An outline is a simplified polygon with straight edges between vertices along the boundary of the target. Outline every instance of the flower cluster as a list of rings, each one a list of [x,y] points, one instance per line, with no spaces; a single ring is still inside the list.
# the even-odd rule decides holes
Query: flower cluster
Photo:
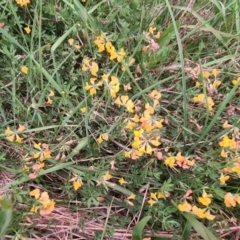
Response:
[[[171,195],[167,192],[163,194],[162,192],[150,192],[150,197],[148,201],[148,203],[151,207],[158,202],[159,199],[165,199],[165,198],[170,196]]]
[[[212,98],[208,96],[205,96],[205,94],[199,94],[196,96],[192,98],[193,102],[202,104],[210,111],[214,110],[213,109],[214,103]]]
[[[193,214],[202,219],[214,220],[215,216],[211,214],[209,209],[208,208],[208,207],[211,203],[212,194],[207,194],[204,190],[201,197],[198,197],[198,201],[203,205],[206,207],[204,208],[200,208],[195,205],[192,205],[185,200],[184,202],[178,205],[178,209],[182,212],[189,212]]]
[[[69,38],[71,39],[68,39],[68,42],[70,46],[74,48],[74,50],[80,50],[81,48],[81,46],[77,43],[76,42],[73,38]]]
[[[15,131],[13,131],[9,128],[11,127],[7,127],[6,131],[5,129],[6,138],[8,141],[13,142],[22,143],[23,138],[21,138],[19,137],[19,133],[21,133],[26,129],[23,125],[19,124],[19,126],[17,130]]]
[[[126,54],[123,48],[121,48],[118,52],[115,48],[111,42],[106,38],[106,34],[104,33],[103,33],[99,36],[98,36],[94,42],[97,45],[98,49],[99,52],[103,52],[105,51],[109,54],[109,58],[111,61],[116,60],[117,60],[117,62],[121,63],[126,55]]]
[[[131,145],[133,149],[125,152],[125,156],[132,159],[136,159],[145,154],[151,155],[161,143],[160,140],[159,130],[164,126],[162,124],[164,119],[160,119],[154,115],[155,109],[159,104],[159,100],[162,94],[155,90],[154,90],[147,95],[153,103],[152,105],[148,103],[145,104],[142,114],[137,114],[135,113],[133,117],[129,117],[124,120],[125,125],[125,129],[133,131],[133,140]],[[119,105],[125,106],[128,112],[134,113],[136,108],[140,113],[140,106],[135,106],[133,102],[126,96],[120,96],[116,99],[115,103]]]
[[[237,151],[239,148],[239,146],[237,142],[234,138],[229,138],[226,134],[221,141],[220,140],[219,144],[222,149],[221,150],[221,157],[227,159],[227,165],[223,170],[224,172],[229,173],[236,173],[239,177],[240,175],[240,157]],[[229,180],[230,177],[227,175],[223,175],[221,172],[221,175],[219,179],[222,185],[223,184],[224,185],[227,180]],[[229,159],[228,155],[232,155],[231,156]]]
[[[45,165],[44,160],[52,158],[50,150],[47,144],[43,143],[34,143],[34,149],[39,151],[34,151],[33,154],[32,158],[38,161],[36,163],[32,165],[32,168],[33,172],[29,174],[29,177],[32,179],[36,178],[38,174],[38,173]],[[29,170],[30,169],[26,166],[25,165],[25,170]],[[28,165],[30,164],[29,162]]]
[[[103,141],[108,141],[109,137],[107,133],[103,133],[105,134],[101,134],[97,140],[97,141],[100,145]]]
[[[38,209],[41,216],[49,215],[54,210],[55,206],[55,201],[50,199],[48,193],[46,192],[42,192],[38,189],[34,189],[28,194],[31,196],[35,197],[38,203],[35,207],[35,205],[31,208],[30,212],[37,213],[38,211]],[[39,205],[40,203],[40,207]]]
[[[226,193],[224,196],[224,202],[227,207],[232,208],[230,207],[234,207],[237,205],[235,204],[240,204],[240,195],[236,194],[234,195],[231,193]]]
[[[217,79],[217,77],[220,73],[220,71],[216,69],[213,69],[211,72],[207,71],[203,71],[204,84],[207,88],[211,95],[214,92],[212,91],[216,91],[217,87],[221,85],[222,82],[221,81]],[[196,87],[199,87],[201,84],[201,82],[197,81],[196,82]]]
[[[156,27],[149,27],[149,29],[147,33],[145,33],[145,37],[147,42],[148,42],[148,45],[147,45],[143,47],[143,51],[145,52],[149,51],[150,52],[155,52],[159,50],[159,45],[156,41],[155,39],[159,39],[160,37],[160,32],[158,31],[156,31]]]
[[[188,158],[181,155],[181,151],[180,153],[179,151],[175,157],[174,156],[170,156],[165,159],[164,162],[165,165],[171,168],[175,167],[177,165],[182,168],[184,169],[188,169],[189,167],[194,165],[195,164],[195,160],[189,160]]]

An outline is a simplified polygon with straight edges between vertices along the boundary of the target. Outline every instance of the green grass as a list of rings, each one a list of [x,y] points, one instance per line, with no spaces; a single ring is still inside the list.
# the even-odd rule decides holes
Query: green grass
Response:
[[[21,7],[14,1],[1,1],[0,6],[1,61],[0,92],[0,121],[1,125],[0,140],[0,191],[0,203],[11,202],[12,217],[0,223],[1,233],[12,239],[61,237],[63,232],[68,239],[118,239],[140,239],[144,236],[154,239],[228,239],[235,234],[240,202],[238,181],[240,176],[239,149],[240,136],[239,105],[240,80],[234,85],[231,81],[239,79],[240,46],[239,1],[195,1],[192,7],[187,1],[143,1],[137,0],[83,1],[31,1],[26,7]],[[96,41],[102,33],[105,50],[100,52]],[[161,93],[161,98],[155,101],[150,94],[155,92]],[[202,216],[193,211],[193,206],[200,208]],[[229,176],[225,184],[221,184],[220,177]],[[85,87],[96,83],[96,93],[91,92],[92,87]],[[111,74],[107,81],[102,80],[102,74]],[[107,42],[111,42],[115,49],[107,50]],[[122,49],[123,54],[114,59],[114,54]],[[205,191],[208,195],[204,201],[199,199]],[[222,81],[219,86],[214,87],[214,80]],[[28,26],[31,30],[30,35],[23,29]],[[145,139],[152,142],[143,148]],[[0,213],[7,215],[3,204]],[[35,213],[30,211],[33,206],[38,207]],[[28,72],[21,71],[23,66],[27,66]],[[155,27],[154,33],[150,33],[149,27]],[[199,102],[195,101],[197,96],[204,99]],[[127,122],[132,124],[132,128],[126,128]],[[90,66],[86,65],[86,59],[90,59]],[[212,74],[214,69],[220,72],[216,75]],[[223,148],[228,156],[223,158]],[[185,211],[180,211],[183,202]],[[39,189],[40,193],[36,195],[35,189]],[[214,215],[213,220],[206,213]],[[223,127],[227,120],[230,125]],[[206,78],[207,71],[212,75]],[[183,157],[179,158],[179,151]]]

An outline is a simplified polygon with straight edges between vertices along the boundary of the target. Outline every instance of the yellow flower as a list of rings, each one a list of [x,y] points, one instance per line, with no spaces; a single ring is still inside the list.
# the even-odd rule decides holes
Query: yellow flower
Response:
[[[28,34],[30,34],[31,30],[29,27],[30,26],[26,27],[25,26],[24,31]]]
[[[30,196],[34,196],[36,200],[37,199],[40,197],[40,190],[36,188],[37,189],[32,190],[29,194]]]
[[[137,149],[138,154],[142,155],[143,154],[145,153],[151,155],[152,153],[155,149],[151,147],[150,143],[151,144],[155,146],[159,146],[161,143],[158,141],[160,137],[159,136],[154,139],[155,138],[148,138],[148,136],[143,135],[144,131],[145,130],[141,129],[138,131],[134,131],[134,139],[132,143],[132,147],[136,149]]]
[[[115,53],[115,49],[111,42],[107,42],[105,46],[106,46],[106,49],[109,54],[113,53],[114,51]]]
[[[87,112],[86,111],[86,107],[84,107],[79,110],[83,113]]]
[[[21,72],[27,75],[28,73],[28,67],[26,66],[22,66],[21,68]]]
[[[161,97],[161,93],[156,90],[154,90],[148,94],[149,97],[155,100],[159,100]]]
[[[221,81],[217,80],[216,79],[213,83],[213,87],[215,88],[221,85]]]
[[[157,202],[155,201],[152,199],[151,198],[148,202],[148,203],[151,207]]]
[[[77,191],[82,185],[82,184],[79,179],[75,181],[73,181],[73,186],[75,191]]]
[[[74,190],[76,191],[83,185],[82,180],[77,174],[73,173],[73,175],[75,176],[68,181],[73,183]]]
[[[19,124],[19,126],[17,130],[15,131],[13,131],[9,128],[11,127],[7,127],[6,131],[5,129],[5,134],[7,135],[6,139],[11,142],[13,142],[15,139],[15,142],[20,143],[22,142],[23,138],[20,138],[18,134],[25,130],[26,129],[23,125]]]
[[[238,79],[232,80],[232,84],[234,85],[237,85],[240,81],[240,77],[236,78]]]
[[[226,193],[224,197],[224,202],[226,206],[230,208],[231,207],[235,207],[236,205],[235,197],[230,193]]]
[[[55,96],[55,93],[51,90],[50,89],[48,97],[52,97]]]
[[[99,52],[103,52],[105,49],[106,39],[106,35],[107,34],[103,33],[99,36],[98,36],[94,42],[97,46],[99,51]]]
[[[198,201],[205,206],[208,206],[211,202],[211,200],[212,194],[207,194],[204,189],[203,192],[202,197],[198,197]]]
[[[184,201],[184,203],[178,205],[178,209],[182,212],[190,212],[192,208],[192,206],[186,201]]]
[[[209,210],[207,212],[206,209],[202,209],[197,207],[198,206],[193,206],[192,209],[192,213],[202,219],[207,218],[205,219],[212,220],[216,217],[213,215],[212,216]]]
[[[81,48],[82,47],[78,44],[75,44],[74,46],[76,50],[80,50]]]
[[[174,157],[169,157],[165,159],[164,163],[165,165],[171,167],[169,168],[174,168],[172,167],[176,166],[175,159]]]
[[[204,79],[205,78],[209,78],[211,74],[207,71],[204,71],[203,74]]]
[[[151,33],[153,37],[157,39],[160,38],[160,32],[158,31],[155,35],[154,32],[156,31],[156,27],[149,27],[149,33]]]
[[[103,141],[108,141],[109,138],[107,133],[103,133],[105,134],[101,134],[99,138],[98,137],[97,141],[100,145]]]
[[[36,206],[32,206],[32,209],[31,207],[30,212],[35,213],[37,213],[39,209],[40,208]]]
[[[128,183],[122,178],[117,181],[121,184],[119,185],[122,185]]]
[[[225,185],[227,180],[229,180],[230,177],[228,175],[224,176],[221,172],[221,177],[220,175],[219,179],[222,185]]]
[[[111,80],[110,83],[108,79],[110,75],[111,74],[104,74],[102,77],[103,80],[110,91],[111,97],[116,98],[116,95],[119,91],[119,84],[120,86],[119,79],[117,77],[113,76],[111,76]]]
[[[104,183],[112,178],[112,175],[107,171],[105,175],[101,176],[100,181],[101,182],[98,181],[99,184],[106,184]]]
[[[83,60],[82,72],[83,70],[84,72],[89,70],[93,76],[97,76],[97,71],[98,73],[99,68],[97,63],[93,61],[91,63],[90,59],[87,58]]]
[[[124,89],[124,91],[130,91],[132,88],[130,84],[131,83],[127,83],[129,84],[123,85]]]
[[[49,97],[46,98],[48,99],[46,103],[50,105],[52,105],[53,100]]]
[[[149,27],[149,33],[154,34],[154,32],[156,29],[156,27]]]
[[[220,146],[225,148],[236,149],[237,147],[237,143],[234,139],[230,139],[228,136],[224,136],[221,142],[219,142],[219,144]]]
[[[153,193],[150,193],[150,198],[153,199],[157,200],[157,192]]]
[[[211,214],[209,210],[205,211],[204,215],[205,213],[205,218],[208,220],[214,220],[215,218],[215,216]]]
[[[234,163],[234,167],[231,168],[232,172],[233,172],[237,173],[240,177],[240,167],[238,163]]]
[[[138,152],[140,151],[134,150],[130,150],[132,151],[125,151],[124,154],[125,157],[130,158],[133,160],[135,160],[139,158],[141,156],[142,156],[143,153]]]
[[[221,153],[220,152],[221,157],[226,158],[227,158],[228,152],[223,149],[225,148],[222,148]]]
[[[39,212],[42,216],[50,214],[54,209],[55,203],[54,201],[49,199],[49,196],[47,192],[42,192],[38,189],[33,189],[29,194],[30,196],[34,196],[38,201],[41,205],[42,206],[35,207],[37,206],[33,206],[30,211],[35,213],[39,210],[40,210]]]
[[[45,160],[46,159],[50,159],[52,156],[47,144],[43,144],[39,143],[39,144],[34,143],[34,148],[40,150],[37,152],[33,153],[33,157],[34,159],[38,159],[41,162]]]
[[[74,42],[74,40],[75,39],[72,38],[68,39],[68,42],[70,46],[72,46]]]
[[[214,103],[211,97],[207,97],[206,99],[204,94],[200,94],[197,96],[193,97],[193,99],[192,100],[197,103],[204,103],[205,105],[208,109],[210,111],[214,108],[212,108],[214,105]]]
[[[127,96],[121,95],[123,96],[120,96],[116,99],[114,103],[118,105],[122,105],[122,106],[126,107],[127,111],[131,113],[135,112],[134,111],[134,104],[131,99],[128,99],[130,98],[126,95]]]
[[[206,106],[210,112],[211,111],[214,109],[212,108],[214,105],[214,103],[211,97],[207,97],[207,102]]]
[[[196,82],[195,86],[198,87],[201,85],[201,82],[197,81]]]
[[[160,199],[165,198],[164,194],[162,192],[158,192],[157,194],[157,198]]]
[[[125,128],[128,129],[132,130],[136,125],[137,122],[138,124],[139,120],[139,116],[135,114],[136,115],[132,118],[127,118],[122,122],[126,123],[126,124]]]
[[[90,81],[91,85],[87,82],[84,88],[85,90],[89,91],[91,96],[95,95],[97,93],[96,88],[97,90],[99,86],[102,86],[102,82],[101,81],[97,83],[95,83],[96,79],[97,78],[90,78]]]
[[[118,53],[117,51],[117,60],[118,62],[122,62],[126,54],[123,48],[122,47]]]
[[[145,105],[145,109],[144,114],[154,114],[154,108],[152,106],[151,107],[149,103],[146,103]]]
[[[220,72],[220,71],[216,69],[214,69],[213,68],[212,73],[214,76],[215,78]]]
[[[28,6],[26,5],[30,4],[30,0],[15,0],[17,4],[21,6],[21,7]]]
[[[194,100],[192,101],[197,102],[203,102],[204,101],[205,95],[204,94],[200,94],[192,99]]]
[[[200,218],[205,218],[204,210],[200,208],[196,207],[198,206],[193,206],[192,208],[192,212],[193,214],[198,216]]]

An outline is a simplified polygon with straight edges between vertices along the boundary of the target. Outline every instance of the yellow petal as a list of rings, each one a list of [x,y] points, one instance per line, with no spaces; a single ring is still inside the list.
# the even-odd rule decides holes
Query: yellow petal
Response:
[[[75,39],[72,38],[68,39],[68,42],[70,46],[72,46],[74,42],[74,40]]]
[[[22,143],[23,138],[21,138],[17,135],[16,134],[16,138],[15,142],[20,143]]]
[[[73,184],[74,190],[77,191],[82,185],[80,181],[78,180],[76,181],[74,181]]]
[[[122,178],[117,181],[121,184],[120,185],[126,184],[124,183],[128,183]]]
[[[51,97],[55,96],[55,94],[51,89],[50,92],[48,96]]]
[[[30,196],[34,196],[36,200],[37,199],[40,197],[40,190],[39,189],[36,189],[32,190],[29,194]]]
[[[47,192],[42,192],[41,197],[37,200],[44,205],[44,204],[48,203],[49,199],[49,196]]]
[[[15,132],[11,131],[10,127],[7,127],[6,131],[5,129],[5,134],[8,135],[13,134]]]
[[[34,148],[40,150],[41,150],[41,146],[40,148],[41,144],[41,143],[36,144],[35,142],[34,144]]]
[[[11,142],[13,142],[15,137],[15,135],[11,135],[13,136],[6,137],[7,140]]]
[[[26,129],[25,126],[24,126],[20,124],[19,125],[19,129],[18,127],[17,132],[21,132],[25,130]]]

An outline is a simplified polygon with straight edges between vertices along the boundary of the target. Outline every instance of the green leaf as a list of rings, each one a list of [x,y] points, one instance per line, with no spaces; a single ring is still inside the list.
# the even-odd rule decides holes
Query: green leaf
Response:
[[[0,204],[2,208],[2,210],[0,212],[0,239],[3,239],[5,233],[7,228],[9,225],[11,221],[12,217],[12,204],[11,200],[0,200]]]
[[[161,48],[163,48],[169,45],[170,41],[175,37],[175,32],[174,25],[172,24],[170,24],[165,31],[162,32],[160,37],[158,41],[159,44]],[[180,25],[179,22],[179,21],[176,21],[176,25],[178,29]]]
[[[151,216],[147,216],[145,217],[134,227],[132,235],[132,240],[142,240],[142,232],[144,228],[147,223],[151,218]]]

